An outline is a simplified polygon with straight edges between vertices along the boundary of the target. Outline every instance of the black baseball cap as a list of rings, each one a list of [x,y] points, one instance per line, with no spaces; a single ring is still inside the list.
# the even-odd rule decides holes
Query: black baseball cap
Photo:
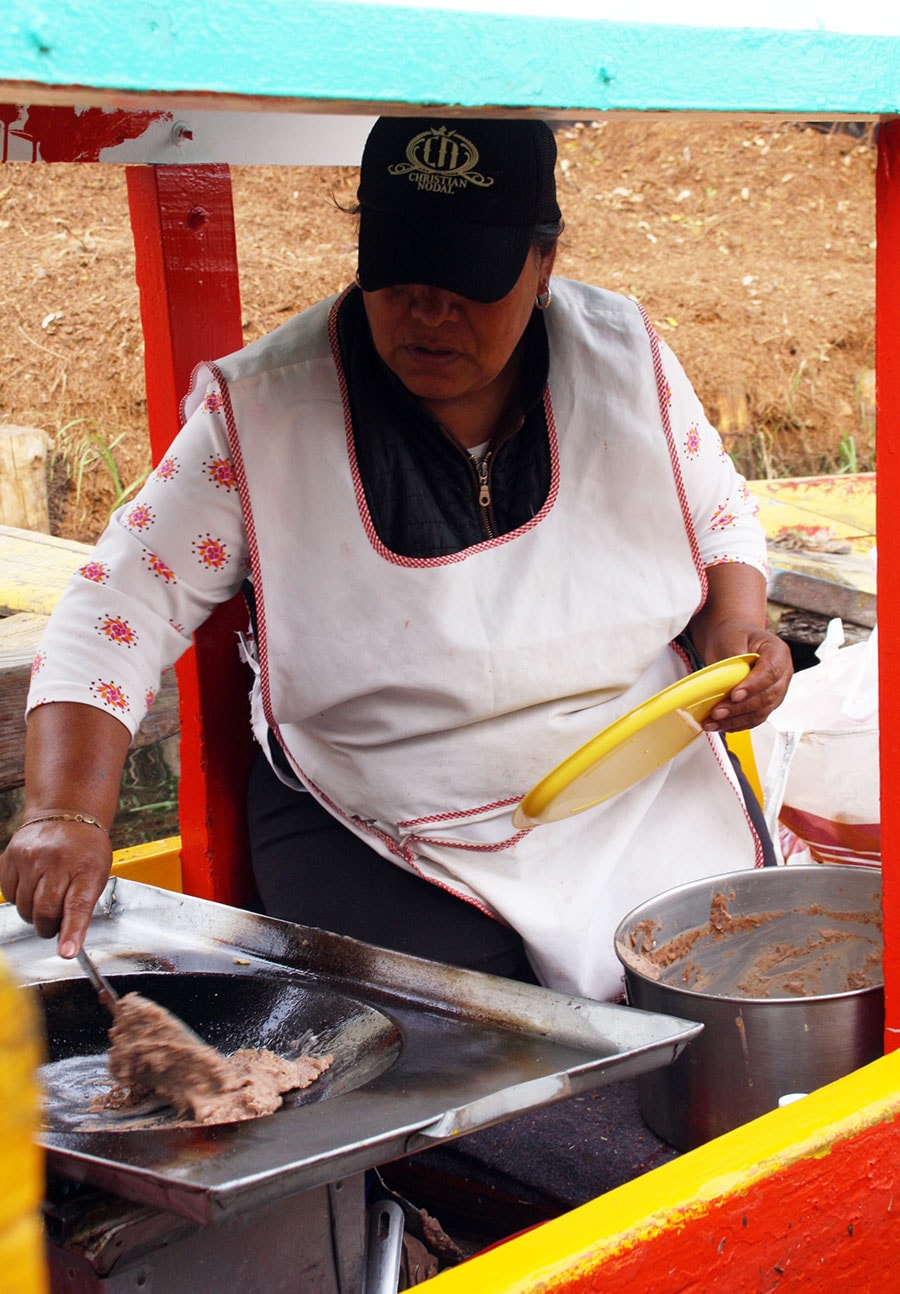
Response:
[[[554,169],[557,151],[553,132],[545,122],[535,119],[473,119],[384,117],[377,120],[368,137],[362,159],[358,192],[360,211],[358,282],[365,292],[411,282],[437,286],[479,302],[498,301],[512,289],[523,269],[535,227],[561,221],[556,199]]]

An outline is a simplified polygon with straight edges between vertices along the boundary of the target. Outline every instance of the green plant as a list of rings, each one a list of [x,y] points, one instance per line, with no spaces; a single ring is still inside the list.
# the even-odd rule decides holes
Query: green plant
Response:
[[[839,441],[837,472],[841,474],[855,474],[859,471],[855,438],[852,434],[848,434]]]
[[[859,455],[860,464],[858,471],[873,471],[875,466],[876,430],[876,376],[874,367],[869,366],[862,369],[858,376],[855,384],[854,393],[859,411],[862,451]]]
[[[769,426],[759,425],[734,439],[728,446],[727,451],[737,470],[748,480],[771,479],[779,474],[773,459],[776,438]]]
[[[87,419],[79,418],[64,425],[57,434],[54,460],[62,460],[68,477],[75,483],[75,501],[77,506],[80,501],[85,483],[85,476],[99,467],[105,469],[112,483],[114,496],[110,511],[114,511],[132,495],[145,481],[151,469],[145,469],[137,479],[127,485],[123,484],[114,452],[124,438],[124,432],[109,441],[89,423]],[[76,433],[76,428],[85,428],[80,433]]]
[[[126,758],[120,786],[119,808],[112,828],[112,837],[115,848],[126,848],[178,833],[178,777],[166,761],[164,742],[131,749]]]

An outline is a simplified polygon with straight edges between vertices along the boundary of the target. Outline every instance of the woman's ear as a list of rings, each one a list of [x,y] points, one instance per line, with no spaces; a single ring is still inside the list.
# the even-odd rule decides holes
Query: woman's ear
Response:
[[[539,290],[539,294],[543,294],[547,291],[555,262],[557,248],[555,242],[549,250],[542,252],[538,252]]]

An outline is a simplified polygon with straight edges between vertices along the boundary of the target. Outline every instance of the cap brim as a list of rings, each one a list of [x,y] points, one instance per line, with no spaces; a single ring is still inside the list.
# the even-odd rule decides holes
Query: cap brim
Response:
[[[359,239],[359,283],[364,291],[373,291],[392,286],[415,283],[438,287],[475,301],[488,303],[500,300],[512,290],[521,274],[531,242],[532,229],[525,226],[491,226],[429,220],[412,220],[394,213],[382,212],[364,205],[361,209]]]

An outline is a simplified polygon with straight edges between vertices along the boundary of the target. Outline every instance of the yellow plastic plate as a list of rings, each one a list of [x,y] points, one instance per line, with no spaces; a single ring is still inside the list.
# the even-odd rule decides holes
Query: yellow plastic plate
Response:
[[[519,829],[560,820],[592,807],[629,788],[676,755],[701,733],[701,724],[713,709],[747,676],[758,655],[748,654],[722,660],[683,678],[634,708],[580,747],[538,782],[522,799],[513,814],[513,824]]]

